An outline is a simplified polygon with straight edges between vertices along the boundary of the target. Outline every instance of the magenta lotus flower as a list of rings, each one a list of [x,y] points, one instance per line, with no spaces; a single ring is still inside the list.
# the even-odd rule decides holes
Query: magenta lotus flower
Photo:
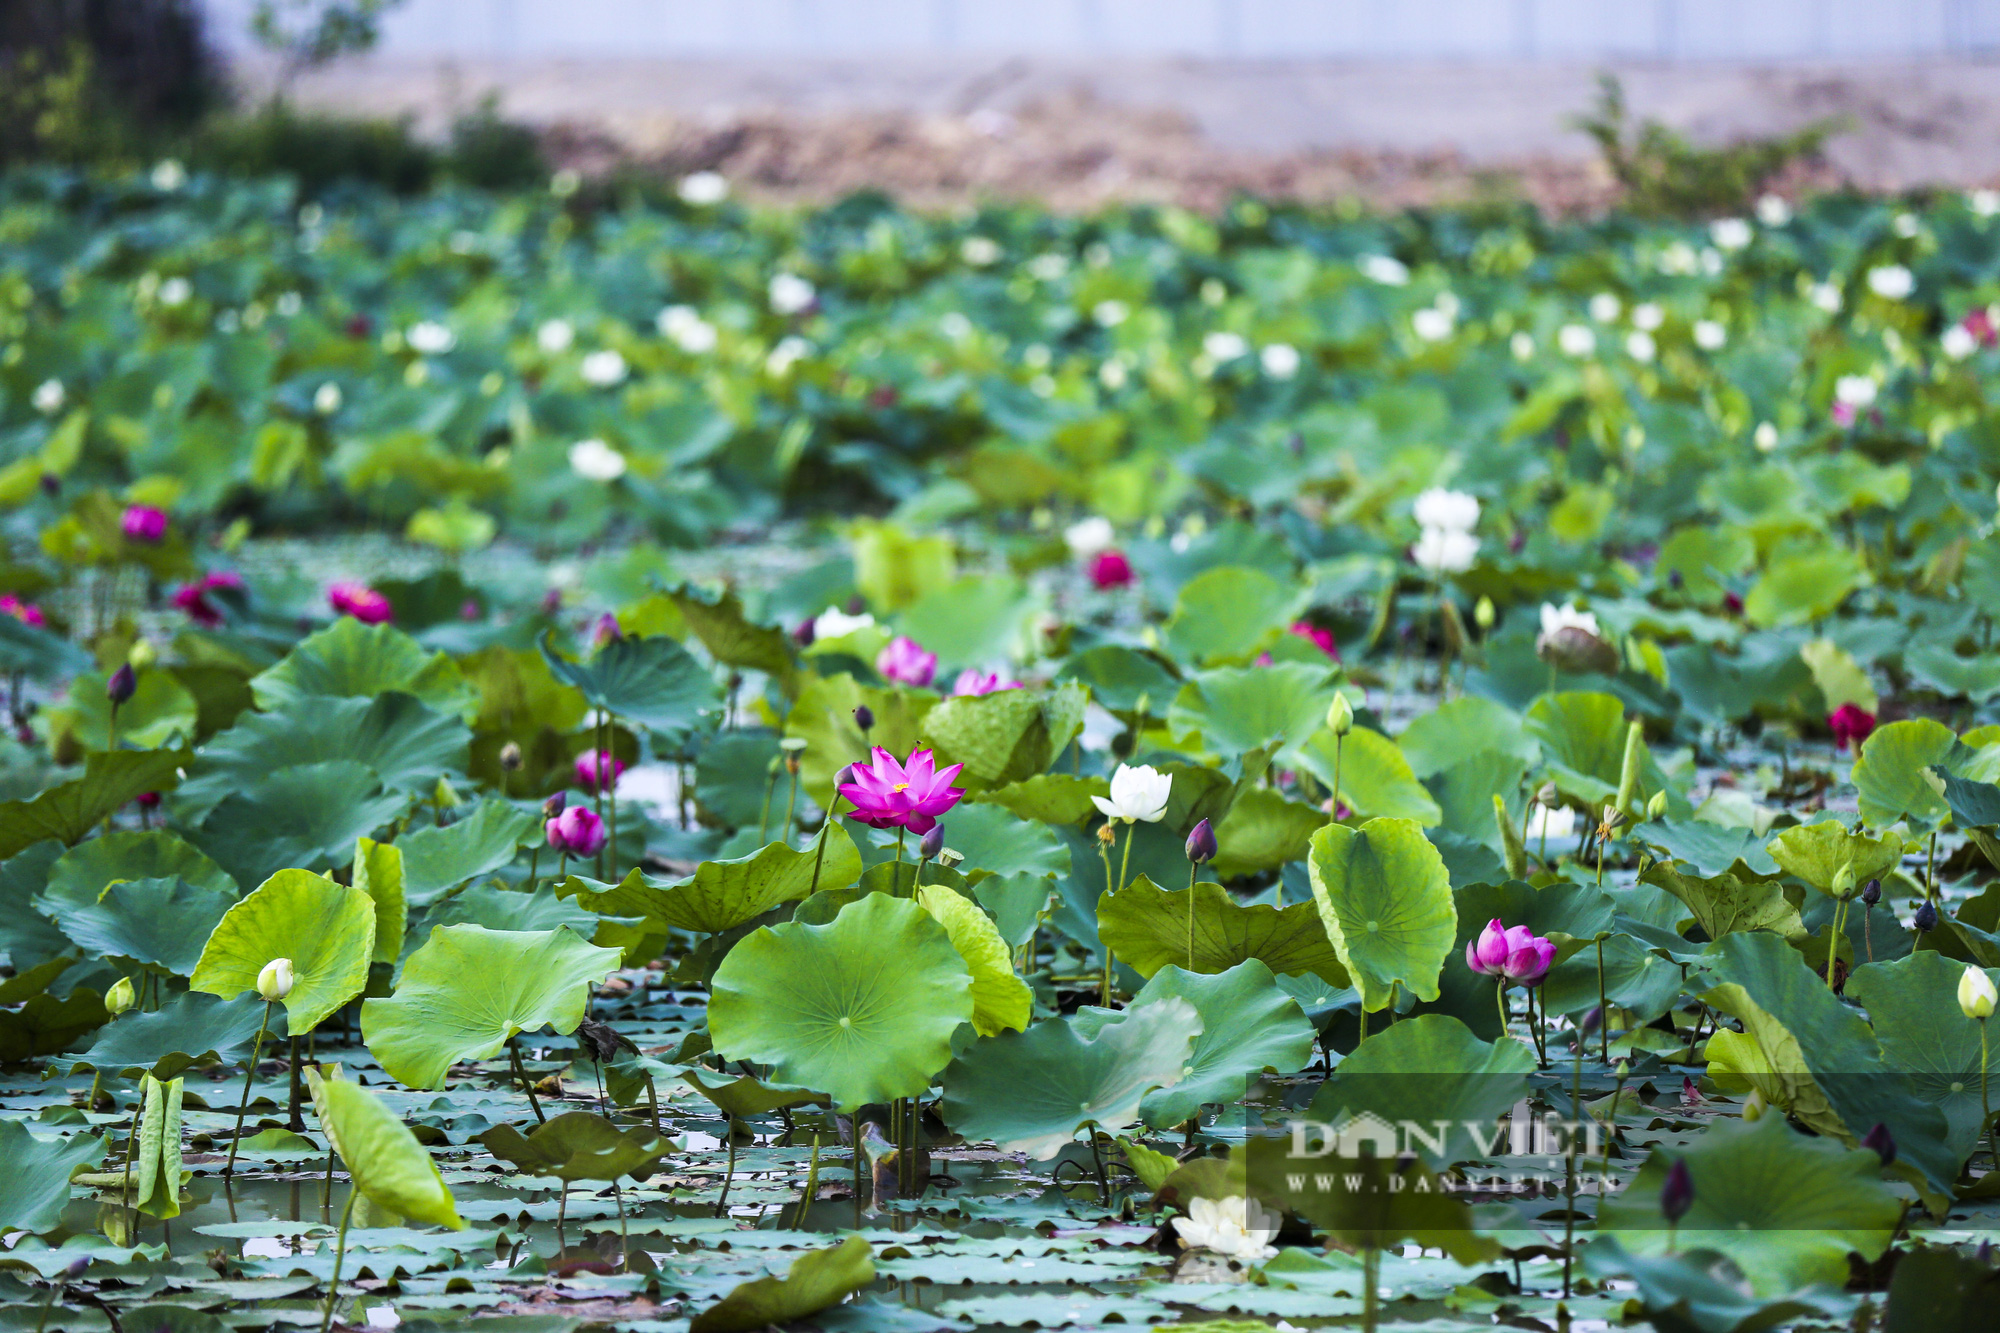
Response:
[[[622,629],[616,616],[610,613],[604,613],[594,623],[592,634],[593,649],[600,650],[610,643],[622,638]]]
[[[221,612],[207,596],[210,592],[223,589],[241,589],[244,585],[241,576],[231,571],[222,571],[204,576],[200,581],[180,587],[172,596],[172,603],[198,625],[211,628],[221,625],[224,618]]]
[[[39,628],[46,626],[46,618],[42,610],[35,604],[24,602],[12,594],[0,595],[0,614],[10,615],[28,625]]]
[[[575,770],[578,783],[587,790],[594,792],[605,782],[615,785],[627,766],[613,755],[593,748],[582,753],[575,759]]]
[[[996,692],[1024,688],[1020,682],[1009,679],[1003,679],[997,671],[981,671],[969,667],[958,675],[951,690],[952,696],[981,696]]]
[[[1876,725],[1876,716],[1853,703],[1844,703],[1829,715],[1827,722],[1837,744],[1846,749],[1852,750],[1871,735]]]
[[[850,817],[875,828],[903,827],[922,835],[936,826],[937,817],[952,809],[965,795],[964,790],[950,785],[964,767],[956,763],[938,771],[931,749],[915,750],[906,762],[900,762],[885,748],[875,747],[869,761],[850,766],[853,780],[838,787],[839,794],[855,807]]]
[[[564,854],[581,858],[593,857],[606,845],[608,834],[604,821],[588,806],[576,805],[568,807],[545,823],[545,837],[550,847]]]
[[[928,687],[936,677],[937,657],[906,636],[897,636],[878,654],[875,665],[879,673],[887,680],[916,687]]]
[[[1528,986],[1537,985],[1545,976],[1554,962],[1555,947],[1550,940],[1537,936],[1525,925],[1508,928],[1494,918],[1475,940],[1468,942],[1465,953],[1466,965],[1477,974],[1503,976],[1509,981]]]
[[[392,619],[393,610],[388,597],[364,584],[347,582],[333,585],[328,592],[329,605],[338,613],[351,616],[365,624],[382,624]]]
[[[126,538],[147,544],[155,544],[161,541],[165,535],[169,520],[165,512],[152,506],[134,505],[125,509],[121,522],[121,531]]]
[[[1291,625],[1288,632],[1311,642],[1336,663],[1341,660],[1340,652],[1333,634],[1330,630],[1301,621]]]
[[[1088,570],[1089,578],[1095,587],[1102,590],[1129,585],[1133,580],[1134,574],[1128,558],[1120,551],[1114,549],[1100,552],[1092,558]]]

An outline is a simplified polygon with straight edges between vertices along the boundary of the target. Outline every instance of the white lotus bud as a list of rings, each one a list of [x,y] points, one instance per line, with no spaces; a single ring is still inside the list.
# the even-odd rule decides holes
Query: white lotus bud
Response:
[[[261,998],[269,1002],[283,1001],[291,992],[295,981],[291,960],[287,958],[278,958],[267,963],[257,976],[256,989]]]

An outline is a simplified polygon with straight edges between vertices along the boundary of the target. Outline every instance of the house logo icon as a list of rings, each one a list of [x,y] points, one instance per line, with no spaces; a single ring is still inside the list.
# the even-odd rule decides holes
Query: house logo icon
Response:
[[[1331,1136],[1335,1150],[1341,1157],[1354,1158],[1369,1156],[1386,1159],[1396,1157],[1401,1150],[1401,1140],[1397,1127],[1371,1111],[1365,1111],[1358,1114],[1351,1114],[1335,1124]]]

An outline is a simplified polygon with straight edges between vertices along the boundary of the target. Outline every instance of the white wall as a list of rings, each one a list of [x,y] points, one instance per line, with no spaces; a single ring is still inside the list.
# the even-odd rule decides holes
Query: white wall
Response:
[[[386,21],[382,54],[391,57],[487,57],[904,56],[947,53],[1058,56],[1178,56],[1257,59],[1856,60],[1983,54],[2000,51],[2000,0],[404,0]],[[227,49],[243,48],[249,0],[208,0],[217,39]]]

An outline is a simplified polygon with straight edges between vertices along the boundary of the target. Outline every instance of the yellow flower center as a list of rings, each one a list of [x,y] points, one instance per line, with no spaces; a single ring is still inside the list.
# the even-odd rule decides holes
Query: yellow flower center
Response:
[[[892,788],[893,792],[901,792],[907,789],[909,783],[894,784]]]

